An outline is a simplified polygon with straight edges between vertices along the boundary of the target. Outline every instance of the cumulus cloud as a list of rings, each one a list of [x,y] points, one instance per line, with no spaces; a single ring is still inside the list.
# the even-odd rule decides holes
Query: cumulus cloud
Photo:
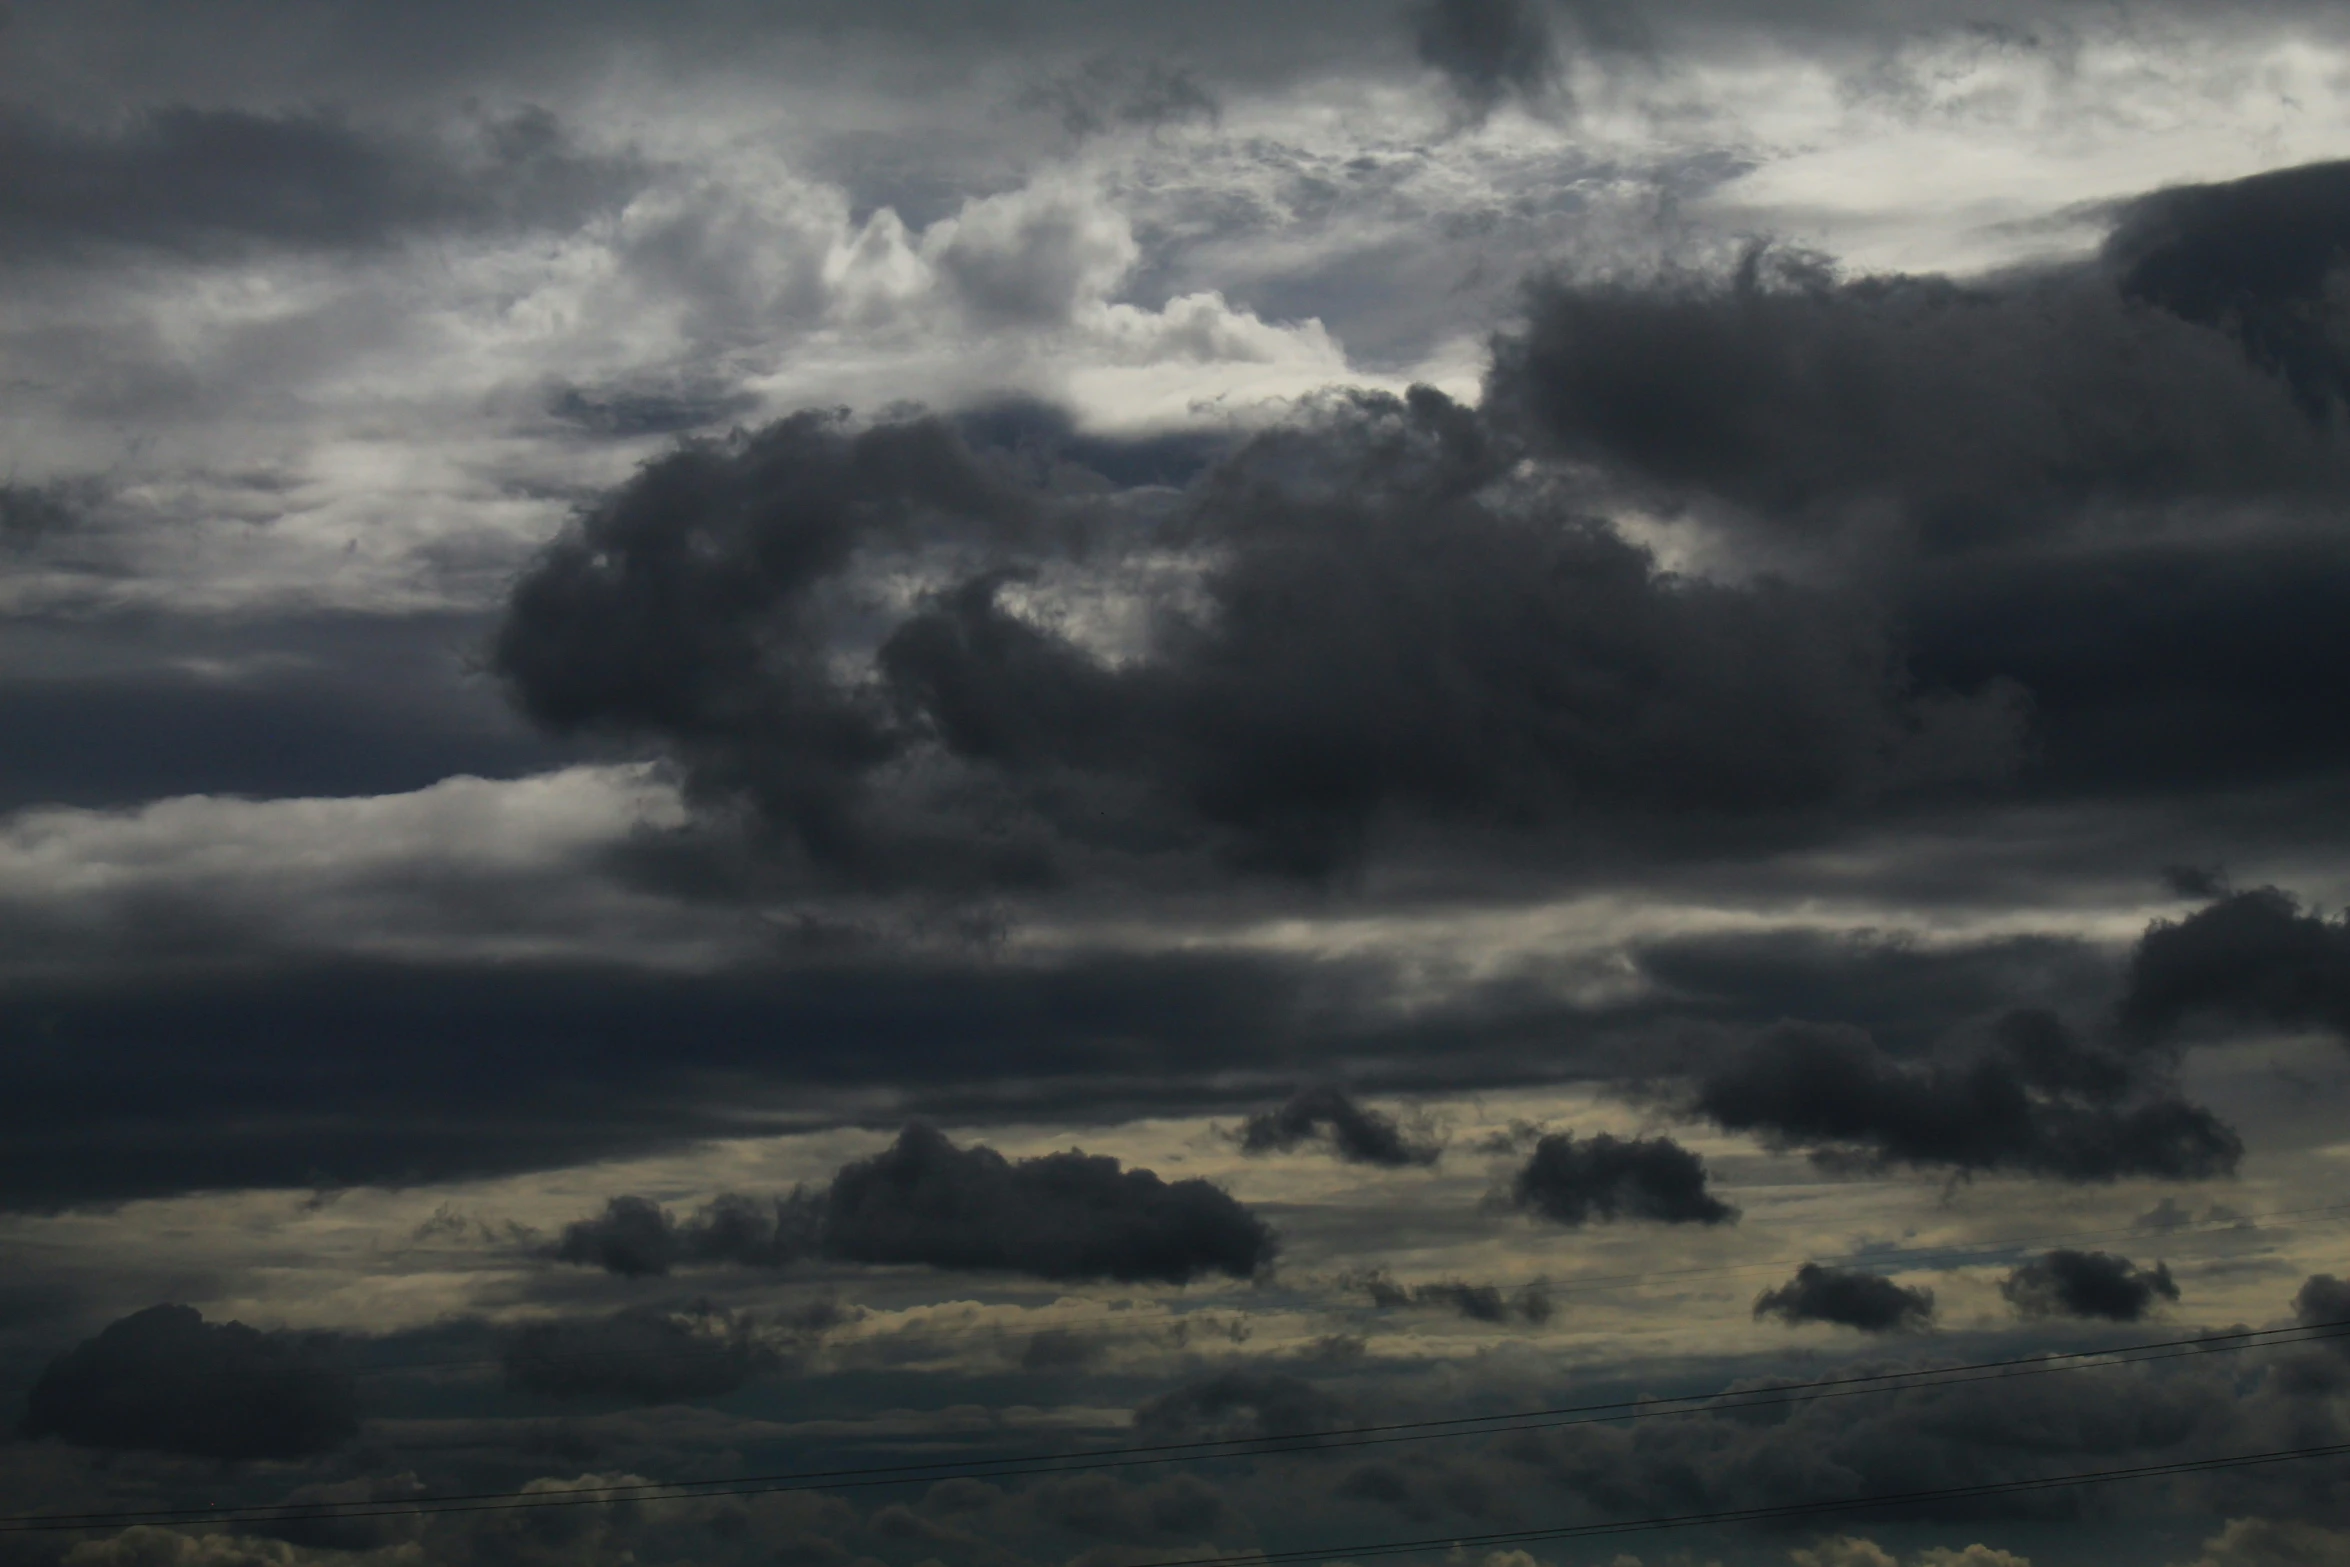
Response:
[[[1809,1148],[1815,1157],[1831,1164],[1942,1166],[1964,1171],[2006,1169],[2082,1182],[2135,1175],[2194,1180],[2234,1170],[2243,1146],[2234,1130],[2160,1081],[2141,1080],[2146,1067],[2084,1043],[2052,1016],[2028,1013],[2010,1016],[1991,1041],[1972,1054],[1913,1061],[1895,1059],[1858,1029],[1789,1023],[1752,1039],[1701,1076],[1691,1108],[1729,1130],[1757,1132],[1777,1146]]]
[[[1752,1309],[1755,1317],[1775,1316],[1791,1325],[1813,1322],[1833,1323],[1871,1333],[1919,1330],[1929,1325],[1935,1311],[1932,1289],[1898,1285],[1890,1277],[1806,1261],[1788,1282],[1759,1294]]]
[[[262,1332],[237,1321],[210,1323],[193,1307],[165,1303],[116,1321],[45,1367],[29,1394],[24,1432],[93,1447],[154,1450],[224,1460],[301,1458],[332,1450],[358,1434],[361,1411],[353,1378],[326,1337],[282,1331]]]
[[[1373,1306],[1384,1309],[1414,1306],[1448,1310],[1465,1319],[1487,1323],[1501,1323],[1516,1320],[1537,1326],[1549,1322],[1556,1313],[1556,1305],[1545,1282],[1538,1280],[1511,1289],[1499,1284],[1480,1284],[1459,1280],[1438,1280],[1409,1285],[1399,1283],[1383,1270],[1374,1269],[1346,1276],[1343,1283],[1366,1294]]]
[[[1604,1132],[1578,1141],[1568,1133],[1541,1136],[1526,1164],[1516,1172],[1505,1196],[1510,1205],[1554,1223],[1571,1226],[1620,1220],[1708,1224],[1734,1223],[1738,1211],[1709,1192],[1703,1159],[1666,1137],[1620,1139]]]
[[[887,1150],[842,1166],[825,1192],[767,1200],[724,1194],[684,1223],[642,1196],[615,1196],[601,1215],[568,1225],[554,1252],[559,1259],[629,1276],[661,1275],[680,1265],[711,1264],[780,1267],[810,1255],[867,1264],[919,1264],[943,1269],[1016,1272],[1049,1279],[1182,1283],[1212,1273],[1248,1278],[1270,1263],[1279,1246],[1268,1226],[1222,1189],[1197,1177],[1168,1183],[1151,1170],[1123,1168],[1115,1158],[1070,1151],[1013,1161],[982,1145],[958,1147],[933,1127],[913,1122]]]
[[[2280,1027],[2319,1027],[2350,1041],[2350,915],[2327,919],[2275,887],[2263,887],[2225,897],[2179,921],[2156,921],[2132,951],[2121,1012],[2124,1025],[2148,1036],[2164,1037],[2200,1014]]]
[[[2329,1567],[2350,1553],[2350,1532],[2297,1521],[2250,1517],[2231,1519],[2219,1533],[2203,1542],[2200,1555],[2188,1567]]]
[[[2001,1295],[2021,1314],[2032,1317],[2067,1316],[2125,1322],[2141,1320],[2154,1309],[2158,1300],[2177,1302],[2180,1292],[2166,1265],[2159,1262],[2149,1271],[2116,1254],[2059,1248],[2016,1267],[2000,1284]]]
[[[1615,820],[1661,824],[1678,812],[1767,822],[1918,785],[1995,778],[2015,764],[2022,711],[1996,681],[1971,695],[1912,691],[1877,618],[1863,603],[1778,582],[1739,587],[1675,578],[1611,528],[1536,492],[1508,497],[1513,453],[1473,412],[1425,388],[1406,398],[1346,395],[1255,441],[1193,484],[1183,534],[1209,564],[1155,611],[1143,656],[1111,662],[1010,599],[1040,560],[990,568],[930,594],[882,637],[865,676],[824,653],[822,606],[861,551],[903,546],[923,526],[999,541],[1045,506],[935,420],[856,427],[805,414],[735,442],[691,444],[599,500],[517,585],[490,659],[532,717],[559,730],[609,733],[662,744],[682,761],[698,800],[745,804],[818,868],[882,885],[912,877],[1037,886],[1088,864],[1144,865],[1200,850],[1252,869],[1322,877],[1360,859],[1378,826],[1395,820],[1518,833]]]
[[[1321,1144],[1343,1161],[1394,1168],[1435,1164],[1442,1155],[1442,1143],[1424,1132],[1414,1133],[1392,1115],[1360,1105],[1346,1091],[1333,1085],[1301,1090],[1278,1108],[1248,1117],[1238,1133],[1243,1152],[1254,1154],[1287,1152],[1308,1144]]]

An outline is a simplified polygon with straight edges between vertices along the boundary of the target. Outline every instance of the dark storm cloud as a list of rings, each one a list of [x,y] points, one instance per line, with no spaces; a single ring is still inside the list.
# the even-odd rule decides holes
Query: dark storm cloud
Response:
[[[2065,1316],[2127,1322],[2142,1320],[2160,1299],[2176,1303],[2180,1292],[2166,1265],[2159,1263],[2149,1271],[2114,1253],[2054,1249],[2012,1270],[1999,1286],[2002,1296],[2020,1313],[2029,1317]]]
[[[1392,1115],[1360,1105],[1340,1087],[1324,1086],[1302,1090],[1276,1109],[1248,1117],[1240,1130],[1240,1146],[1248,1154],[1287,1152],[1308,1144],[1325,1146],[1341,1160],[1393,1168],[1432,1165],[1442,1157],[1442,1143],[1431,1138],[1414,1136]]]
[[[209,1323],[191,1306],[157,1305],[118,1320],[46,1367],[30,1393],[24,1431],[30,1437],[53,1435],[89,1447],[155,1450],[223,1460],[300,1458],[327,1451],[356,1436],[361,1416],[353,1379],[327,1341],[315,1335],[258,1331],[238,1322]]]
[[[1055,113],[1071,136],[1089,136],[1120,126],[1157,127],[1218,118],[1221,108],[1216,98],[1188,68],[1162,61],[1100,54],[1022,95],[1022,104]]]
[[[2005,1018],[1993,1037],[1970,1052],[1911,1062],[1890,1057],[1864,1033],[1849,1028],[1788,1024],[1761,1035],[1706,1072],[1696,1087],[1691,1108],[1728,1130],[1756,1132],[1776,1146],[1807,1149],[1829,1164],[1942,1166],[1961,1171],[2005,1169],[2081,1182],[2137,1175],[2193,1180],[2233,1172],[2243,1150],[2236,1132],[2131,1061],[2088,1045],[2048,1013],[2021,1012]]]
[[[513,1390],[557,1399],[604,1398],[651,1404],[721,1396],[786,1363],[780,1346],[761,1336],[749,1320],[710,1308],[680,1313],[622,1312],[600,1319],[527,1324],[513,1335],[502,1354],[506,1383]]]
[[[2178,921],[2158,921],[2146,931],[2131,954],[2121,1016],[2125,1026],[2152,1038],[2168,1035],[2199,1015],[2278,1027],[2318,1027],[2350,1042],[2350,915],[2327,919],[2315,911],[2304,911],[2292,896],[2272,886],[2228,896]]]
[[[2311,1275],[2297,1293],[2294,1302],[2296,1321],[2303,1325],[2350,1323],[2350,1283],[2330,1275]]]
[[[2192,498],[2303,497],[2340,487],[2346,455],[2330,421],[2311,419],[2246,310],[2271,308],[2296,320],[2312,354],[2325,354],[2325,303],[2308,284],[2320,248],[2307,231],[2340,222],[2350,165],[2295,171],[2293,190],[2322,194],[2327,216],[2313,221],[2276,199],[2245,200],[2236,186],[2163,194],[2125,217],[2113,243],[2128,259],[2037,271],[1965,285],[1929,275],[1841,279],[1820,259],[1756,249],[1732,275],[1604,284],[1551,283],[1535,289],[1527,331],[1500,343],[1491,389],[1496,403],[1557,449],[1607,462],[1677,493],[1717,496],[1774,519],[1843,521],[1858,507],[1896,505],[1942,546],[2001,541],[2098,506],[2163,505]],[[2218,240],[2209,219],[2184,224],[2155,216],[2208,206],[2240,225]],[[2292,265],[2260,264],[2289,252]]]
[[[1555,1223],[1571,1226],[1619,1220],[1711,1224],[1735,1222],[1738,1211],[1709,1193],[1704,1161],[1667,1137],[1622,1139],[1603,1133],[1578,1141],[1568,1133],[1542,1136],[1526,1164],[1515,1174],[1505,1198],[1511,1206]]]
[[[532,716],[560,731],[604,731],[663,744],[684,762],[698,798],[748,803],[816,868],[874,883],[1050,881],[1079,858],[1132,865],[1211,848],[1230,864],[1321,876],[1353,863],[1385,820],[1522,831],[1614,819],[1766,820],[1865,802],[1910,785],[1995,778],[2015,763],[2020,715],[2012,690],[1994,682],[1973,696],[1914,691],[1866,605],[1773,582],[1738,588],[1670,577],[1608,527],[1532,497],[1506,504],[1485,495],[1509,475],[1511,454],[1471,412],[1424,388],[1405,399],[1351,393],[1258,440],[1194,484],[1184,536],[1215,553],[1197,614],[1162,605],[1149,657],[1114,666],[1005,606],[1017,569],[988,571],[934,595],[881,641],[872,682],[854,683],[819,658],[818,596],[858,553],[930,514],[983,534],[1038,509],[940,423],[883,425],[861,432],[806,414],[734,443],[697,445],[662,460],[594,507],[516,587],[491,660]]]
[[[1755,1317],[1775,1316],[1791,1325],[1814,1322],[1832,1323],[1871,1333],[1919,1330],[1930,1324],[1935,1309],[1932,1289],[1904,1287],[1885,1276],[1806,1261],[1788,1282],[1759,1294],[1752,1309]]]
[[[260,114],[237,109],[172,108],[154,109],[116,131],[94,131],[42,119],[19,108],[0,109],[0,255],[54,253],[106,245],[202,251],[245,242],[331,250],[380,245],[408,232],[565,225],[623,196],[640,175],[630,162],[583,155],[552,115],[535,108],[480,126],[474,145],[449,148],[374,134],[319,112]]]
[[[2104,249],[2125,297],[2151,303],[2183,319],[2228,331],[2240,339],[2255,360],[2284,377],[2313,413],[2350,391],[2342,340],[2330,330],[2340,306],[2327,292],[2350,249],[2350,162],[2330,162],[2280,170],[2225,184],[2185,186],[2144,196],[2125,207]]]
[[[1415,45],[1421,62],[1442,73],[1465,102],[1480,112],[1489,111],[1512,93],[1539,100],[1555,83],[1560,68],[1559,51],[1549,17],[1541,0],[1425,0],[1411,11]]]
[[[1414,1285],[1402,1285],[1380,1269],[1345,1277],[1341,1283],[1366,1295],[1373,1306],[1383,1310],[1414,1306],[1444,1309],[1475,1322],[1500,1323],[1514,1319],[1535,1325],[1546,1323],[1555,1315],[1556,1306],[1547,1286],[1538,1280],[1511,1290],[1497,1284],[1477,1284],[1459,1280],[1442,1280]]]
[[[1116,1159],[1071,1151],[1012,1161],[984,1146],[957,1147],[935,1128],[914,1122],[885,1151],[843,1166],[820,1197],[798,1193],[768,1203],[735,1194],[723,1195],[684,1225],[642,1196],[615,1196],[600,1216],[567,1226],[555,1256],[631,1277],[664,1274],[680,1264],[713,1263],[778,1267],[814,1254],[841,1261],[1022,1273],[1055,1280],[1096,1279],[1182,1283],[1213,1272],[1247,1278],[1269,1264],[1278,1246],[1269,1228],[1227,1193],[1200,1178],[1166,1182],[1148,1169],[1123,1169]]]
[[[467,662],[486,629],[477,616],[451,614],[204,617],[140,613],[26,615],[0,627],[0,732],[41,734],[42,745],[0,750],[0,811],[41,803],[110,808],[183,794],[232,794],[263,798],[377,795],[421,789],[450,776],[517,777],[583,759],[580,749],[552,741],[517,718],[492,685],[470,673]]]
[[[1247,1278],[1271,1262],[1278,1245],[1268,1227],[1228,1194],[1200,1178],[1167,1182],[1147,1169],[1123,1169],[1115,1158],[1071,1151],[1012,1161],[983,1146],[956,1147],[938,1131],[918,1123],[907,1127],[890,1149],[840,1169],[827,1195],[822,1247],[828,1256],[865,1263],[916,1263],[945,1268],[1014,1271],[1051,1279],[1103,1279],[1181,1283],[1212,1273]]]

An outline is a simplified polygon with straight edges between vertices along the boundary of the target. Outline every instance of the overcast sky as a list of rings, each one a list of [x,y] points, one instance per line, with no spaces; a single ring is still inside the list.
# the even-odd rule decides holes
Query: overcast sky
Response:
[[[1125,1567],[1422,1543],[1449,1567],[2309,1567],[2349,1556],[2350,1300],[2350,161],[2350,28],[2333,5],[1889,0],[863,0],[7,1],[0,46],[0,1567]],[[1035,1474],[1034,1458],[1142,1447],[1153,1461]],[[2132,1366],[2035,1358],[2209,1336]],[[1584,1409],[1538,1430],[1460,1420]],[[2028,1484],[2168,1464],[2158,1480]]]

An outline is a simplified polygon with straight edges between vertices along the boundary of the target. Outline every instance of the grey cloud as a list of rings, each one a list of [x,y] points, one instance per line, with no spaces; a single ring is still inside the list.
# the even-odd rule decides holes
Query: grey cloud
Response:
[[[89,502],[88,486],[64,481],[54,481],[42,484],[0,483],[0,545],[23,550],[43,539],[72,530],[81,520]]]
[[[1934,1314],[1934,1294],[1930,1288],[1901,1286],[1885,1276],[1806,1261],[1788,1282],[1759,1294],[1752,1309],[1755,1317],[1776,1316],[1791,1325],[1812,1322],[1832,1323],[1871,1333],[1919,1330],[1929,1325]]]
[[[2290,895],[2272,886],[2230,895],[2179,921],[2158,921],[2143,934],[2132,953],[2120,1013],[2125,1026],[2147,1036],[2166,1036],[2194,1017],[2207,1014],[2282,1027],[2321,1026],[2350,1042],[2350,916],[2328,920],[2316,911],[2305,912]]]
[[[1276,1109],[1248,1117],[1240,1130],[1240,1146],[1248,1154],[1292,1151],[1307,1144],[1323,1144],[1341,1160],[1393,1168],[1432,1165],[1442,1156],[1442,1143],[1430,1137],[1412,1135],[1393,1115],[1360,1105],[1340,1087],[1326,1086],[1302,1090]]]
[[[2303,1325],[2350,1323],[2350,1283],[2327,1274],[2311,1275],[2297,1293],[2294,1302],[2296,1321]]]
[[[1417,53],[1424,64],[1442,73],[1462,99],[1478,112],[1489,111],[1512,93],[1538,100],[1554,86],[1560,69],[1559,51],[1549,17],[1541,0],[1424,0],[1411,14]]]
[[[1690,1107],[1728,1130],[1757,1132],[1778,1146],[1808,1148],[1820,1160],[1838,1164],[1944,1166],[1960,1171],[2010,1169],[2080,1182],[2138,1175],[2193,1180],[2230,1173],[2242,1155],[2242,1142],[2230,1128],[2159,1081],[2144,1078],[2145,1067],[2088,1046],[2051,1016],[2023,1012],[2009,1017],[1994,1038],[1971,1053],[1908,1063],[1886,1055],[1866,1034],[1849,1028],[1785,1024],[1750,1041],[1702,1075]]]
[[[1343,1423],[1349,1414],[1346,1404],[1310,1383],[1290,1375],[1237,1367],[1148,1399],[1137,1406],[1132,1421],[1137,1432],[1153,1440],[1199,1440],[1302,1436]]]
[[[624,1311],[598,1320],[531,1323],[514,1332],[502,1355],[506,1384],[516,1391],[557,1399],[608,1398],[651,1404],[720,1396],[786,1364],[782,1348],[744,1317],[705,1306],[684,1312]]]
[[[1507,1190],[1507,1200],[1514,1207],[1561,1225],[1578,1226],[1595,1221],[1639,1220],[1667,1223],[1721,1224],[1736,1221],[1738,1211],[1709,1192],[1704,1161],[1667,1137],[1622,1139],[1603,1133],[1578,1141],[1570,1134],[1543,1135]]]
[[[1074,69],[1022,94],[1023,104],[1055,113],[1071,136],[1091,136],[1118,126],[1154,127],[1215,119],[1221,110],[1218,100],[1188,68],[1161,61],[1099,54]]]
[[[1374,1306],[1383,1309],[1417,1306],[1449,1310],[1464,1318],[1484,1323],[1502,1323],[1515,1319],[1535,1326],[1549,1322],[1557,1310],[1547,1286],[1539,1280],[1509,1290],[1498,1284],[1477,1284],[1459,1280],[1442,1280],[1412,1285],[1400,1284],[1381,1269],[1346,1277],[1345,1285],[1362,1291]]]
[[[1498,343],[1490,399],[1552,450],[1605,463],[1669,495],[1715,498],[1782,525],[1834,529],[1894,507],[1933,549],[1974,549],[2066,524],[2094,508],[2164,507],[2194,499],[2310,499],[2340,488],[2346,454],[2329,424],[2309,420],[2290,389],[2222,331],[2129,301],[2100,268],[2055,270],[1967,285],[1925,275],[1841,279],[1820,259],[1758,250],[1732,275],[1673,277],[1647,283],[1551,283],[1535,288],[1527,331]]]
[[[2180,1292],[2166,1265],[2159,1263],[2149,1271],[2116,1254],[2056,1248],[2013,1269],[2000,1285],[2000,1293],[2019,1313],[2031,1317],[2067,1316],[2125,1322],[2142,1320],[2160,1299],[2176,1303]]]
[[[192,1307],[168,1304],[151,1307],[114,1322],[46,1367],[30,1392],[24,1430],[31,1437],[51,1435],[92,1447],[153,1450],[224,1460],[301,1458],[334,1449],[358,1434],[361,1413],[353,1379],[329,1341],[317,1335],[258,1331],[239,1322],[209,1323]]]
[[[912,1122],[882,1153],[842,1166],[822,1196],[800,1193],[767,1202],[735,1194],[721,1196],[684,1225],[645,1197],[610,1198],[603,1215],[569,1225],[554,1253],[559,1259],[633,1277],[665,1274],[679,1265],[724,1263],[777,1268],[816,1254],[838,1261],[1023,1273],[1050,1279],[1107,1279],[1180,1283],[1215,1272],[1246,1278],[1270,1263],[1278,1247],[1269,1227],[1223,1190],[1199,1178],[1167,1182],[1148,1169],[1122,1169],[1117,1159],[1071,1151],[1012,1161],[984,1146],[957,1147],[935,1128]]]
[[[596,386],[562,385],[551,390],[545,407],[550,416],[585,433],[614,440],[677,434],[740,418],[758,407],[756,395],[715,386],[674,386],[621,384]]]
[[[481,126],[474,145],[450,148],[368,132],[327,114],[174,107],[152,110],[118,133],[82,130],[9,108],[0,118],[0,255],[69,252],[92,246],[135,246],[195,252],[248,243],[335,249],[381,245],[406,232],[573,225],[598,207],[615,202],[642,177],[631,161],[581,154],[552,115],[534,108]]]
[[[560,732],[593,731],[662,743],[683,761],[698,799],[745,803],[815,867],[866,882],[1040,885],[1087,866],[1139,868],[1205,852],[1250,869],[1324,877],[1360,859],[1381,823],[1418,821],[1477,832],[1572,831],[1607,819],[1661,833],[1679,817],[1771,824],[1925,785],[1997,778],[2015,763],[2021,716],[2014,691],[1994,681],[1970,696],[1913,690],[1867,605],[1774,582],[1739,588],[1669,577],[1611,529],[1538,496],[1488,496],[1508,478],[1510,453],[1471,412],[1424,388],[1405,399],[1351,393],[1260,439],[1194,483],[1186,536],[1217,553],[1196,615],[1163,605],[1150,656],[1114,666],[1005,607],[1018,564],[943,589],[880,640],[873,682],[855,683],[820,657],[820,601],[858,553],[927,516],[994,538],[1042,504],[936,423],[885,424],[860,432],[805,414],[733,443],[698,443],[656,463],[594,507],[516,587],[490,658],[531,716]]]
[[[1215,1272],[1245,1279],[1269,1264],[1278,1246],[1268,1227],[1228,1194],[1201,1178],[1166,1182],[1148,1169],[1122,1169],[1117,1159],[1071,1151],[1012,1161],[983,1146],[957,1148],[936,1130],[916,1123],[905,1129],[889,1150],[841,1168],[827,1195],[823,1245],[827,1255],[850,1261],[1016,1271],[1052,1279],[1108,1279],[1181,1283]]]

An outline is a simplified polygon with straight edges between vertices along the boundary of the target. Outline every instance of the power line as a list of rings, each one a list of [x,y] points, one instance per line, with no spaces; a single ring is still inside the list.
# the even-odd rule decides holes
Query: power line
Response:
[[[554,1493],[508,1491],[446,1494],[395,1501],[260,1504],[231,1509],[193,1507],[0,1517],[0,1532],[78,1531],[139,1523],[289,1522],[593,1505],[670,1495],[725,1496],[931,1483],[953,1478],[992,1479],[1137,1467],[1164,1463],[1321,1452],[1443,1438],[1781,1406],[1816,1400],[1938,1388],[2090,1368],[2091,1361],[2125,1365],[2350,1337],[2350,1320],[2132,1344],[2101,1349],[1817,1380],[1729,1394],[1695,1394],[1246,1438],[1220,1438],[1059,1454],[956,1459],[715,1479],[626,1482]]]
[[[1407,1554],[1416,1552],[1581,1539],[1724,1524],[1773,1521],[1838,1512],[1912,1506],[1938,1502],[2274,1464],[2350,1454],[2350,1442],[2034,1478],[1868,1496],[1664,1516],[1625,1521],[1408,1541],[1390,1541],[1159,1562],[1156,1567],[1260,1567],[1265,1564]]]

